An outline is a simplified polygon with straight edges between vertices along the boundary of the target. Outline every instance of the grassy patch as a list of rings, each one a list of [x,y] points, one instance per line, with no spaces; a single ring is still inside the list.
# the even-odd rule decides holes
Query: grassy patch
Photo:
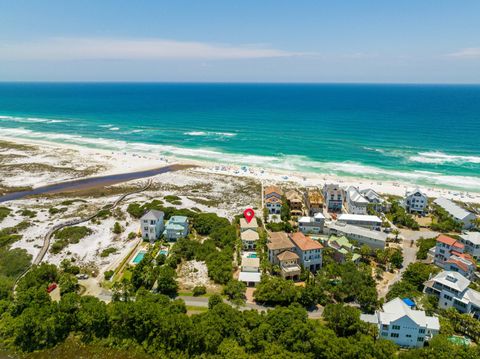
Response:
[[[187,311],[190,312],[204,312],[208,311],[208,307],[194,306],[186,306]]]
[[[83,203],[87,203],[87,201],[82,199],[72,199],[70,200],[66,200],[61,202],[61,205],[64,206],[69,206],[77,202]]]
[[[180,205],[182,204],[181,199],[180,197],[173,195],[168,195],[164,197],[165,200],[170,203],[176,205]]]
[[[108,255],[113,254],[117,253],[117,249],[113,247],[112,247],[104,249],[101,253],[100,256],[100,257],[104,258],[110,256]]]
[[[35,218],[38,212],[27,209],[22,209],[24,210],[19,211],[20,215],[25,216],[23,217]]]
[[[67,211],[69,209],[65,207],[58,208],[54,207],[50,207],[52,208],[49,208],[49,213],[50,215],[54,215],[59,213],[63,213]]]
[[[83,238],[91,234],[92,230],[86,227],[82,226],[72,226],[74,227],[69,227],[59,230],[55,235],[56,241],[52,244],[51,251],[53,253],[58,253],[69,244],[74,244],[79,242]]]
[[[215,207],[223,202],[221,201],[223,200],[211,199],[207,199],[195,197],[187,197],[188,199],[197,203],[203,205],[210,207]]]
[[[9,150],[7,149],[12,149],[20,151],[33,151],[38,150],[38,148],[34,146],[27,145],[21,144],[16,143],[7,141],[0,141],[0,149]]]
[[[10,209],[6,207],[0,207],[0,222],[5,218],[11,213],[11,209]]]

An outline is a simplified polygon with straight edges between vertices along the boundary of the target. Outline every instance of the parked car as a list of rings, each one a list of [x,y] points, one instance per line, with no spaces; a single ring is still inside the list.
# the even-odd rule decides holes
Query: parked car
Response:
[[[47,293],[51,293],[53,290],[57,288],[57,284],[56,283],[52,283],[48,285],[47,289]]]
[[[77,279],[84,280],[88,279],[90,277],[87,274],[81,273],[76,275]]]

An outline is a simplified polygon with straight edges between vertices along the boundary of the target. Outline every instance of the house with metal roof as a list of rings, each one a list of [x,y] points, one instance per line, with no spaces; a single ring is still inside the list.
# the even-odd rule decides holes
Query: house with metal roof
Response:
[[[389,340],[402,347],[407,347],[411,348],[418,347],[423,347],[426,342],[439,333],[440,327],[439,318],[432,316],[427,316],[425,311],[412,309],[405,301],[399,298],[396,298],[384,304],[381,310],[377,310],[374,314],[361,314],[360,320],[376,325],[378,329],[378,334],[379,338]]]
[[[479,320],[480,316],[480,293],[473,289],[469,288],[471,281],[459,273],[452,271],[442,271],[432,278],[424,282],[424,292],[438,297],[438,306],[442,309],[446,309],[452,307],[463,313],[469,313]]]
[[[150,210],[140,218],[142,238],[147,240],[154,241],[159,238],[162,233],[164,229],[164,212],[157,210]]]
[[[369,202],[360,192],[358,188],[353,186],[349,186],[345,192],[345,207],[348,213],[352,214],[363,215],[367,215],[367,207]]]
[[[331,234],[339,236],[346,236],[349,240],[353,240],[357,242],[360,246],[364,244],[368,246],[373,249],[384,249],[386,245],[386,241],[389,236],[385,233],[380,231],[372,230],[362,227],[348,224],[336,221],[326,222],[324,231],[327,234]]]
[[[474,213],[470,212],[448,199],[440,197],[436,199],[435,198],[434,203],[445,210],[455,221],[462,223],[464,229],[470,229],[474,227],[473,221],[476,219],[476,215]]]
[[[343,223],[372,229],[380,229],[382,225],[382,220],[377,216],[371,215],[349,214],[340,214],[337,220],[339,223]]]
[[[189,222],[187,217],[183,216],[172,216],[165,225],[165,229],[163,233],[164,237],[168,240],[178,240],[179,238],[183,238],[187,236],[189,232]]]
[[[460,239],[459,239],[461,243],[465,245],[465,252],[471,254],[473,258],[477,261],[480,261],[480,232],[467,232],[459,235]]]

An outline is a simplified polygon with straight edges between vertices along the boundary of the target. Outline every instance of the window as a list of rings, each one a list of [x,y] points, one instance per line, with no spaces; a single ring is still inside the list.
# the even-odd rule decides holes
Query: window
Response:
[[[394,330],[400,330],[400,326],[396,325],[393,325],[392,328]]]
[[[385,323],[382,327],[382,329],[387,330],[388,330],[388,325],[385,325]]]
[[[424,337],[418,337],[417,340],[419,342],[423,342],[424,341]]]
[[[382,334],[381,335],[385,337],[389,336],[388,335],[388,333],[386,332],[382,332]]]
[[[421,329],[423,328],[419,329],[419,333],[423,334],[424,332],[425,334],[425,329]]]
[[[446,294],[444,294],[444,298],[448,300],[452,300],[453,298],[450,296]]]
[[[406,334],[406,335],[407,338],[411,338],[411,335],[410,334]]]
[[[397,333],[392,333],[389,335],[393,338],[398,338],[399,336],[399,334]]]

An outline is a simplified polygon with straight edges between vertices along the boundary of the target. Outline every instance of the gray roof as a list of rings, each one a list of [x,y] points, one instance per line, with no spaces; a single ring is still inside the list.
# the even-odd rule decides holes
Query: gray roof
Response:
[[[350,186],[346,191],[349,198],[352,202],[367,204],[369,203],[367,199],[363,197],[363,196],[356,187],[352,186]]]
[[[331,222],[325,225],[329,228],[334,229],[348,236],[352,234],[385,242],[388,236],[386,233],[379,231],[371,230],[363,227],[352,225],[341,223]]]
[[[408,191],[406,192],[406,196],[408,197],[418,192],[419,193],[425,197],[427,197],[427,196],[423,191],[418,188],[415,189],[410,191]]]
[[[431,280],[442,284],[446,286],[454,289],[462,293],[469,285],[470,281],[458,272],[450,271],[442,271],[435,276]]]
[[[373,202],[375,200],[379,202],[379,203],[383,203],[385,200],[374,190],[370,188],[366,189],[360,190],[360,192],[369,202]]]
[[[148,218],[154,218],[157,220],[158,220],[164,217],[164,212],[157,210],[149,210],[148,212],[141,217],[141,219]]]
[[[440,198],[435,199],[434,203],[446,210],[448,213],[456,219],[462,221],[468,219],[468,217],[476,216],[472,213],[459,206],[453,202],[448,199],[442,197],[438,197]]]
[[[466,241],[469,241],[476,245],[480,245],[480,232],[468,232],[464,234],[461,234],[460,236],[461,238]]]
[[[396,321],[401,318],[405,316],[409,318],[419,326],[435,330],[439,330],[440,326],[438,318],[434,317],[427,316],[424,311],[411,309],[403,300],[398,297],[384,304],[382,310],[377,312],[378,314],[380,324],[389,324]]]

